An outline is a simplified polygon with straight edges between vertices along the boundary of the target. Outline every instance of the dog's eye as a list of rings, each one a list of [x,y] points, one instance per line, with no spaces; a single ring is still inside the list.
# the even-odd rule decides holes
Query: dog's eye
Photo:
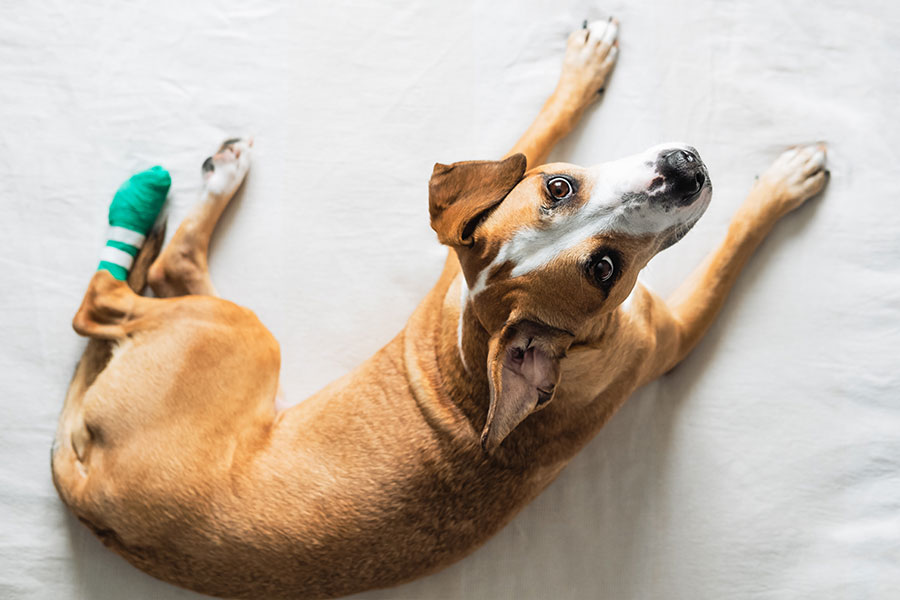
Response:
[[[565,199],[572,195],[573,191],[571,183],[566,179],[562,177],[556,177],[551,179],[547,183],[547,188],[552,198],[557,201]]]
[[[623,270],[623,258],[620,252],[613,248],[607,247],[602,248],[598,248],[583,265],[583,272],[586,278],[590,280],[592,284],[608,292],[619,278]]]
[[[611,257],[607,255],[604,255],[594,262],[592,266],[592,272],[593,276],[598,283],[604,283],[609,281],[612,277],[615,271],[615,267],[614,262]]]

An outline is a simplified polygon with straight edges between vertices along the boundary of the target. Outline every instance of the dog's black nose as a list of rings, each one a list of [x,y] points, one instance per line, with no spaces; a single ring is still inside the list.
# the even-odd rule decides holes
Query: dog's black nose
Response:
[[[677,149],[662,153],[658,161],[658,169],[668,185],[669,194],[675,197],[679,203],[686,205],[691,203],[699,194],[706,180],[705,170],[701,161],[694,151],[683,149]]]

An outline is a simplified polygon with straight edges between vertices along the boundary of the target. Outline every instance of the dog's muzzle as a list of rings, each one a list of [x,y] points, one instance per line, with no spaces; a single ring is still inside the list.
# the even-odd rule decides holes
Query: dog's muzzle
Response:
[[[679,206],[687,206],[693,203],[699,196],[708,179],[706,168],[694,148],[682,148],[662,152],[657,160],[657,170],[665,179],[668,198]]]

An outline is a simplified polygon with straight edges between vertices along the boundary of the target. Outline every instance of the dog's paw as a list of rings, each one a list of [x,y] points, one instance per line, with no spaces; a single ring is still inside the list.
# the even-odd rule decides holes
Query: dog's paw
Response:
[[[253,139],[232,138],[225,141],[214,155],[206,159],[201,167],[207,191],[210,195],[230,199],[241,185],[250,167],[250,149],[253,144]]]
[[[829,178],[829,173],[826,168],[826,147],[824,143],[793,147],[781,154],[769,168],[759,177],[755,187],[772,201],[780,214],[786,214],[823,190]]]
[[[569,36],[561,74],[557,90],[565,100],[574,104],[573,108],[580,110],[595,100],[604,91],[604,87],[618,57],[618,38],[619,22],[611,17],[607,20],[589,22],[585,21],[583,27]]]

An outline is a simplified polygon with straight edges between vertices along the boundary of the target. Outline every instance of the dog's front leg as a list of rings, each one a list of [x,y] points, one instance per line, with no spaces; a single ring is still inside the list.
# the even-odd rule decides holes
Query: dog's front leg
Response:
[[[618,21],[611,19],[590,23],[570,35],[559,81],[556,88],[534,121],[507,155],[518,153],[525,154],[529,168],[543,164],[554,145],[570,132],[583,113],[602,93],[607,79],[616,61],[618,53]]]
[[[822,190],[827,182],[825,145],[819,144],[790,149],[779,157],[770,168],[760,176],[732,221],[724,241],[705,260],[665,304],[656,297],[649,298],[654,305],[647,312],[653,314],[656,332],[657,357],[645,379],[649,381],[669,370],[684,358],[703,336],[723,304],[742,267],[779,219]]]

